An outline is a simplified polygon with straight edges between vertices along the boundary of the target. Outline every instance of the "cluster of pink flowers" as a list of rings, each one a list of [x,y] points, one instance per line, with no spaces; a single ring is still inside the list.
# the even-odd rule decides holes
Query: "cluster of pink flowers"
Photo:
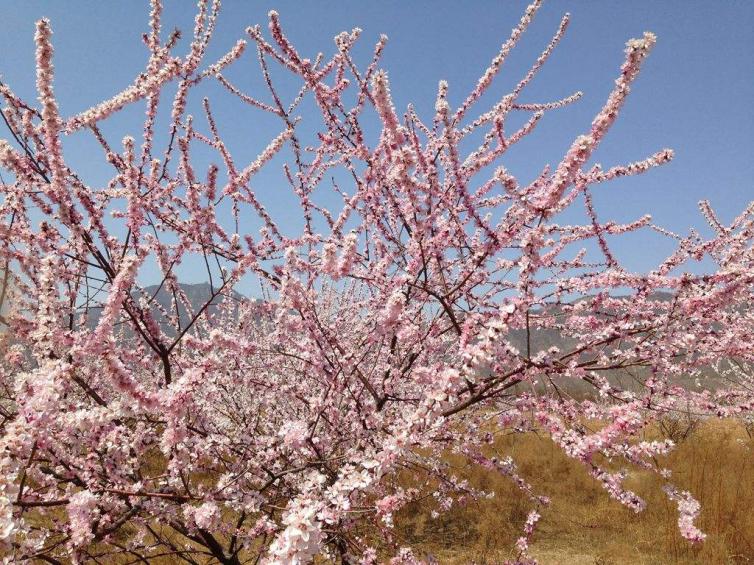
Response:
[[[0,462],[0,469],[2,472],[0,480],[0,542],[11,539],[15,534],[19,526],[18,522],[13,515],[13,503],[18,494],[18,488],[15,482],[16,477],[16,473],[12,472],[14,465],[12,460],[6,458]]]
[[[95,106],[67,120],[65,126],[66,133],[72,133],[76,131],[95,124],[106,119],[126,106],[147,97],[152,93],[159,91],[163,86],[178,76],[182,69],[179,59],[169,59],[164,66],[151,76],[141,76],[130,86],[110,99],[102,102]]]
[[[53,71],[52,58],[53,50],[51,42],[52,31],[48,20],[42,19],[37,22],[35,39],[37,46],[36,58],[37,78],[37,88],[39,95],[39,100],[42,107],[41,112],[45,143],[48,150],[46,157],[49,165],[52,180],[51,187],[60,204],[64,203],[64,195],[68,194],[65,188],[65,167],[62,152],[62,146],[59,135],[61,125],[58,107],[53,91]]]
[[[79,547],[91,541],[93,537],[93,523],[97,516],[97,510],[98,498],[91,492],[87,490],[82,490],[71,496],[66,508],[71,531],[70,536],[71,544],[75,547]]]
[[[322,525],[317,516],[318,508],[309,501],[294,500],[288,505],[282,518],[282,525],[286,528],[275,539],[270,548],[270,556],[265,562],[271,564],[283,564],[300,565],[311,562],[312,558],[320,551],[321,543],[323,538]]]
[[[219,509],[216,503],[209,501],[195,508],[191,507],[184,509],[184,515],[191,518],[196,525],[196,527],[206,530],[211,530],[216,529],[221,518]]]
[[[654,42],[652,33],[628,42],[622,67],[605,105],[556,165],[527,182],[506,167],[507,150],[532,134],[549,115],[579,101],[580,93],[554,100],[526,101],[527,87],[565,34],[567,16],[515,88],[481,108],[510,52],[535,18],[541,2],[533,2],[462,104],[454,109],[444,80],[426,117],[418,106],[398,109],[380,59],[388,39],[381,35],[365,65],[355,51],[361,29],[337,34],[334,54],[307,57],[286,37],[280,15],[270,12],[269,34],[254,26],[217,61],[204,62],[221,2],[200,0],[186,54],[176,55],[179,33],[162,36],[163,4],[151,0],[145,71],[126,90],[82,112],[63,119],[54,95],[51,24],[43,19],[36,28],[38,106],[0,85],[10,135],[0,141],[0,265],[13,271],[15,306],[0,317],[10,336],[0,359],[0,547],[15,563],[37,558],[53,563],[109,556],[147,561],[199,550],[219,563],[311,563],[318,555],[345,563],[422,563],[418,553],[400,544],[393,532],[401,508],[422,500],[436,517],[462,503],[496,494],[475,488],[456,473],[445,455],[449,452],[510,480],[532,505],[515,548],[516,563],[530,563],[538,522],[547,518],[548,497],[534,489],[512,455],[493,453],[495,432],[545,434],[619,503],[640,512],[645,502],[623,486],[629,472],[657,473],[678,509],[680,534],[695,543],[705,538],[694,523],[701,509],[691,494],[675,487],[661,460],[674,446],[670,441],[645,441],[644,433],[657,419],[684,410],[717,417],[750,417],[754,410],[754,203],[725,225],[706,201],[699,204],[712,236],[671,234],[645,216],[622,224],[602,217],[591,193],[610,179],[644,173],[674,157],[668,148],[629,164],[585,167],[612,126]],[[209,97],[195,97],[202,81],[216,82],[253,112],[281,122],[273,140],[244,139],[243,151],[259,156],[246,166],[239,164]],[[675,250],[651,272],[630,272],[611,250],[611,240],[642,229],[676,243]],[[94,184],[65,161],[60,136],[92,136],[113,176]],[[286,184],[303,221],[295,226],[272,216],[269,192],[254,186],[261,170],[271,171],[284,162],[273,199]],[[114,139],[103,123],[133,103],[146,106],[140,140],[131,131]],[[246,93],[222,75],[252,59],[262,76],[258,92]],[[206,268],[205,296],[179,283],[180,267]],[[158,149],[161,101],[169,90],[166,144]],[[583,202],[585,221],[563,224],[560,213]],[[703,259],[715,268],[688,273],[687,263]],[[275,65],[294,77],[277,84]],[[245,288],[260,289],[254,300],[238,293]],[[711,366],[722,376],[720,383],[707,378]],[[157,288],[144,284],[156,272]]]
[[[701,542],[706,538],[706,534],[700,531],[694,524],[695,520],[697,519],[701,509],[700,503],[694,499],[690,493],[686,491],[680,492],[672,487],[666,487],[666,493],[669,498],[677,503],[679,515],[678,524],[681,533],[685,538],[695,542]]]
[[[531,511],[528,516],[524,528],[524,535],[518,538],[516,545],[519,552],[519,560],[522,558],[528,558],[529,545],[529,541],[533,534],[535,527],[541,516],[537,511]]]

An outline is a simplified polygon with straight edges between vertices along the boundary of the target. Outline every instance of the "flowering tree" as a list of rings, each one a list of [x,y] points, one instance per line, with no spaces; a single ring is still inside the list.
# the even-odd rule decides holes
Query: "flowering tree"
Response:
[[[361,30],[336,35],[334,55],[306,58],[287,40],[275,11],[269,14],[269,37],[256,26],[218,61],[202,63],[219,11],[219,1],[200,0],[189,50],[182,58],[172,53],[180,35],[161,33],[161,3],[154,0],[145,44],[150,55],[145,69],[125,91],[77,115],[63,116],[54,96],[50,21],[40,20],[36,30],[38,104],[23,100],[2,84],[3,116],[11,135],[0,143],[0,163],[7,172],[2,185],[0,255],[15,275],[14,313],[5,320],[14,335],[0,372],[0,537],[8,560],[143,562],[159,557],[192,563],[307,563],[319,554],[344,563],[419,562],[391,536],[392,515],[407,503],[432,493],[439,513],[461,500],[485,495],[456,478],[444,455],[451,452],[510,478],[533,503],[512,561],[529,562],[528,544],[547,498],[530,487],[511,458],[494,453],[490,444],[495,430],[546,432],[619,502],[639,512],[645,503],[621,485],[628,467],[655,471],[667,479],[666,494],[678,504],[680,533],[694,542],[705,536],[693,523],[700,507],[690,493],[677,489],[656,458],[672,449],[672,442],[641,441],[642,430],[681,404],[706,414],[733,415],[752,409],[750,365],[753,361],[754,203],[726,227],[703,201],[700,205],[715,234],[678,236],[653,225],[648,216],[625,225],[599,220],[590,195],[604,182],[669,162],[673,153],[666,149],[635,163],[607,168],[586,164],[616,118],[656,37],[649,33],[628,42],[619,76],[603,108],[557,164],[525,183],[501,166],[507,151],[536,128],[546,114],[576,101],[581,93],[542,104],[520,99],[566,30],[568,17],[516,87],[487,110],[477,106],[541,5],[534,1],[460,107],[449,106],[447,82],[439,83],[434,115],[424,120],[413,107],[398,115],[379,59],[388,38],[381,37],[366,67],[351,55]],[[214,80],[254,111],[280,118],[281,131],[250,164],[235,162],[205,97],[202,121],[186,113],[191,92]],[[632,273],[621,266],[609,247],[611,237],[642,228],[678,240],[677,250],[651,273]],[[260,169],[278,162],[301,209],[302,229],[295,234],[271,217],[251,182]],[[63,138],[93,134],[114,174],[105,186],[93,186],[65,162]],[[133,103],[146,107],[142,139],[107,140],[100,123]],[[192,304],[173,270],[193,257],[204,264],[212,293],[204,304]],[[242,57],[253,45],[266,90],[247,95],[223,75]],[[167,309],[140,283],[139,272],[160,272],[159,288],[173,298]],[[737,385],[705,386],[707,370],[716,363],[735,373]],[[706,275],[683,274],[686,260],[705,257],[717,267]],[[158,150],[157,115],[172,95],[165,146]],[[286,92],[272,79],[275,64],[299,79],[294,91]],[[259,281],[263,299],[244,299],[232,290],[243,281]],[[584,204],[588,219],[583,225],[563,224],[561,211]],[[315,125],[299,119],[297,111],[308,98],[322,115]],[[537,337],[555,331],[562,346],[540,347]],[[576,382],[594,390],[586,399],[569,394]],[[515,113],[529,117],[518,130],[507,125]],[[210,165],[200,171],[196,154],[212,152]],[[415,477],[411,487],[397,480],[398,469]],[[633,374],[632,387],[620,387],[619,373]]]

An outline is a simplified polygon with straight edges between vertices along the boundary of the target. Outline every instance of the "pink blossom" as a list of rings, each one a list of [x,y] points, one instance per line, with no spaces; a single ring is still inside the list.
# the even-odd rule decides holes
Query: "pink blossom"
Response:
[[[132,85],[110,99],[106,100],[67,120],[65,127],[67,133],[71,133],[105,119],[129,104],[144,98],[160,89],[179,74],[181,70],[180,60],[171,59],[155,74],[146,78],[139,77]]]
[[[75,547],[79,547],[87,543],[93,538],[94,534],[92,530],[93,523],[98,513],[97,508],[97,497],[91,492],[87,490],[82,490],[71,496],[66,509],[69,517],[71,542]]]
[[[318,509],[313,504],[296,500],[291,502],[285,512],[283,519],[284,530],[275,539],[270,547],[269,555],[266,562],[271,564],[286,563],[293,565],[308,563],[315,554],[319,551],[320,543],[324,534],[321,529],[321,525],[317,519]]]
[[[12,539],[19,529],[19,523],[13,514],[13,502],[18,494],[18,488],[15,483],[16,473],[12,472],[13,462],[7,459],[0,461],[0,468],[3,472],[0,476],[0,548],[9,543]]]
[[[697,500],[695,500],[689,492],[685,491],[680,492],[672,487],[668,486],[665,490],[669,498],[677,503],[679,515],[678,522],[679,529],[683,537],[693,542],[701,542],[706,538],[706,534],[700,531],[694,524],[700,512],[701,506]]]
[[[220,519],[220,511],[217,505],[213,502],[206,502],[198,507],[192,509],[189,513],[198,528],[207,529],[213,529],[217,524]]]

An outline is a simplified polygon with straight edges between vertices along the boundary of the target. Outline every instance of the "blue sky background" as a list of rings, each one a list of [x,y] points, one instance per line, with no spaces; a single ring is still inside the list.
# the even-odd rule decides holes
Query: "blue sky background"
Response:
[[[546,3],[491,89],[489,104],[497,100],[523,76],[549,40],[564,12],[571,12],[571,26],[552,58],[520,99],[528,103],[555,100],[581,89],[585,97],[568,108],[547,113],[534,134],[506,157],[504,164],[526,183],[548,162],[557,163],[576,135],[584,132],[607,97],[622,61],[625,41],[648,30],[658,34],[658,42],[619,119],[593,159],[607,166],[639,160],[666,146],[675,149],[676,160],[643,176],[617,180],[596,190],[594,199],[602,220],[631,221],[649,211],[657,223],[682,234],[691,226],[705,228],[696,203],[707,197],[724,221],[730,221],[754,196],[754,1],[645,0],[628,2],[552,0]],[[381,64],[389,72],[394,100],[400,112],[413,101],[423,117],[431,116],[438,79],[448,79],[452,106],[464,99],[518,20],[527,3],[516,1],[251,2],[225,0],[207,62],[212,62],[230,48],[250,24],[266,25],[268,9],[277,9],[288,34],[303,54],[313,58],[319,50],[332,54],[334,34],[358,26],[364,30],[358,51],[366,65],[380,32],[391,38]],[[1,1],[0,75],[20,96],[34,100],[34,21],[43,16],[50,17],[54,31],[56,90],[63,115],[72,115],[122,90],[144,67],[147,53],[140,36],[147,28],[148,2]],[[210,96],[219,125],[241,167],[254,158],[281,128],[279,122],[245,108],[216,85],[207,85],[189,103],[196,116],[201,95]],[[670,243],[647,232],[611,241],[617,254],[631,269],[650,269],[674,248]],[[252,183],[274,216],[293,229],[300,213],[283,194],[290,189],[280,184],[279,163],[274,162]],[[105,182],[113,173],[102,165],[101,151],[81,134],[65,143],[66,158],[94,185]],[[194,3],[167,1],[163,30],[179,26],[185,33],[176,53],[184,54],[193,28]],[[263,100],[270,100],[259,82],[259,68],[252,50],[225,75]],[[143,106],[133,107],[104,129],[115,147],[124,134],[140,136]],[[187,266],[181,276],[189,280],[204,278]],[[300,112],[306,120],[312,107],[303,105]]]

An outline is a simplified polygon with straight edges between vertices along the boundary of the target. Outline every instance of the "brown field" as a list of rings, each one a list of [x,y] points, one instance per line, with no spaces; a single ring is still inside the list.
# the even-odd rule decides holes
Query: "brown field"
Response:
[[[652,473],[634,471],[626,484],[647,501],[647,509],[638,515],[607,497],[607,493],[588,475],[580,464],[565,457],[551,441],[531,434],[505,436],[496,442],[500,452],[513,455],[523,476],[529,480],[537,493],[551,496],[552,503],[541,512],[542,517],[532,540],[532,554],[542,565],[675,564],[705,564],[754,563],[754,441],[741,423],[730,421],[711,421],[697,425],[684,439],[685,425],[665,431],[680,443],[664,464],[673,471],[673,483],[682,489],[690,490],[703,506],[698,524],[708,537],[703,544],[691,545],[678,534],[676,508],[660,488],[661,480]],[[511,550],[532,505],[506,478],[478,469],[460,469],[459,475],[468,477],[474,486],[496,491],[495,499],[471,502],[433,520],[430,516],[430,505],[412,505],[396,517],[396,527],[402,541],[419,549],[422,557],[432,555],[442,564],[494,564],[513,556]]]
[[[702,504],[702,513],[697,525],[709,536],[703,544],[691,545],[678,534],[676,507],[660,489],[661,480],[651,472],[633,471],[626,484],[647,501],[647,509],[638,515],[612,500],[579,463],[568,458],[548,439],[531,434],[513,434],[498,438],[494,447],[502,454],[513,456],[518,463],[521,475],[531,483],[536,493],[551,496],[552,503],[541,511],[542,516],[532,540],[531,553],[543,565],[697,564],[702,565],[754,563],[754,441],[741,422],[713,420],[690,427],[683,423],[654,433],[649,439],[671,436],[679,445],[663,464],[673,470],[673,483],[681,489],[690,490]],[[413,546],[417,558],[433,556],[440,564],[498,564],[514,556],[512,549],[532,504],[506,477],[453,459],[459,476],[468,478],[473,486],[496,492],[493,499],[470,502],[432,520],[430,503],[413,503],[395,516],[396,544]],[[176,562],[171,558],[152,557],[147,561],[156,565],[170,565]],[[134,533],[125,528],[118,537],[123,542]],[[107,563],[126,563],[126,559],[111,557]],[[179,541],[188,548],[192,545],[172,534]],[[201,563],[217,562],[196,556]],[[320,559],[316,563],[330,563]]]

